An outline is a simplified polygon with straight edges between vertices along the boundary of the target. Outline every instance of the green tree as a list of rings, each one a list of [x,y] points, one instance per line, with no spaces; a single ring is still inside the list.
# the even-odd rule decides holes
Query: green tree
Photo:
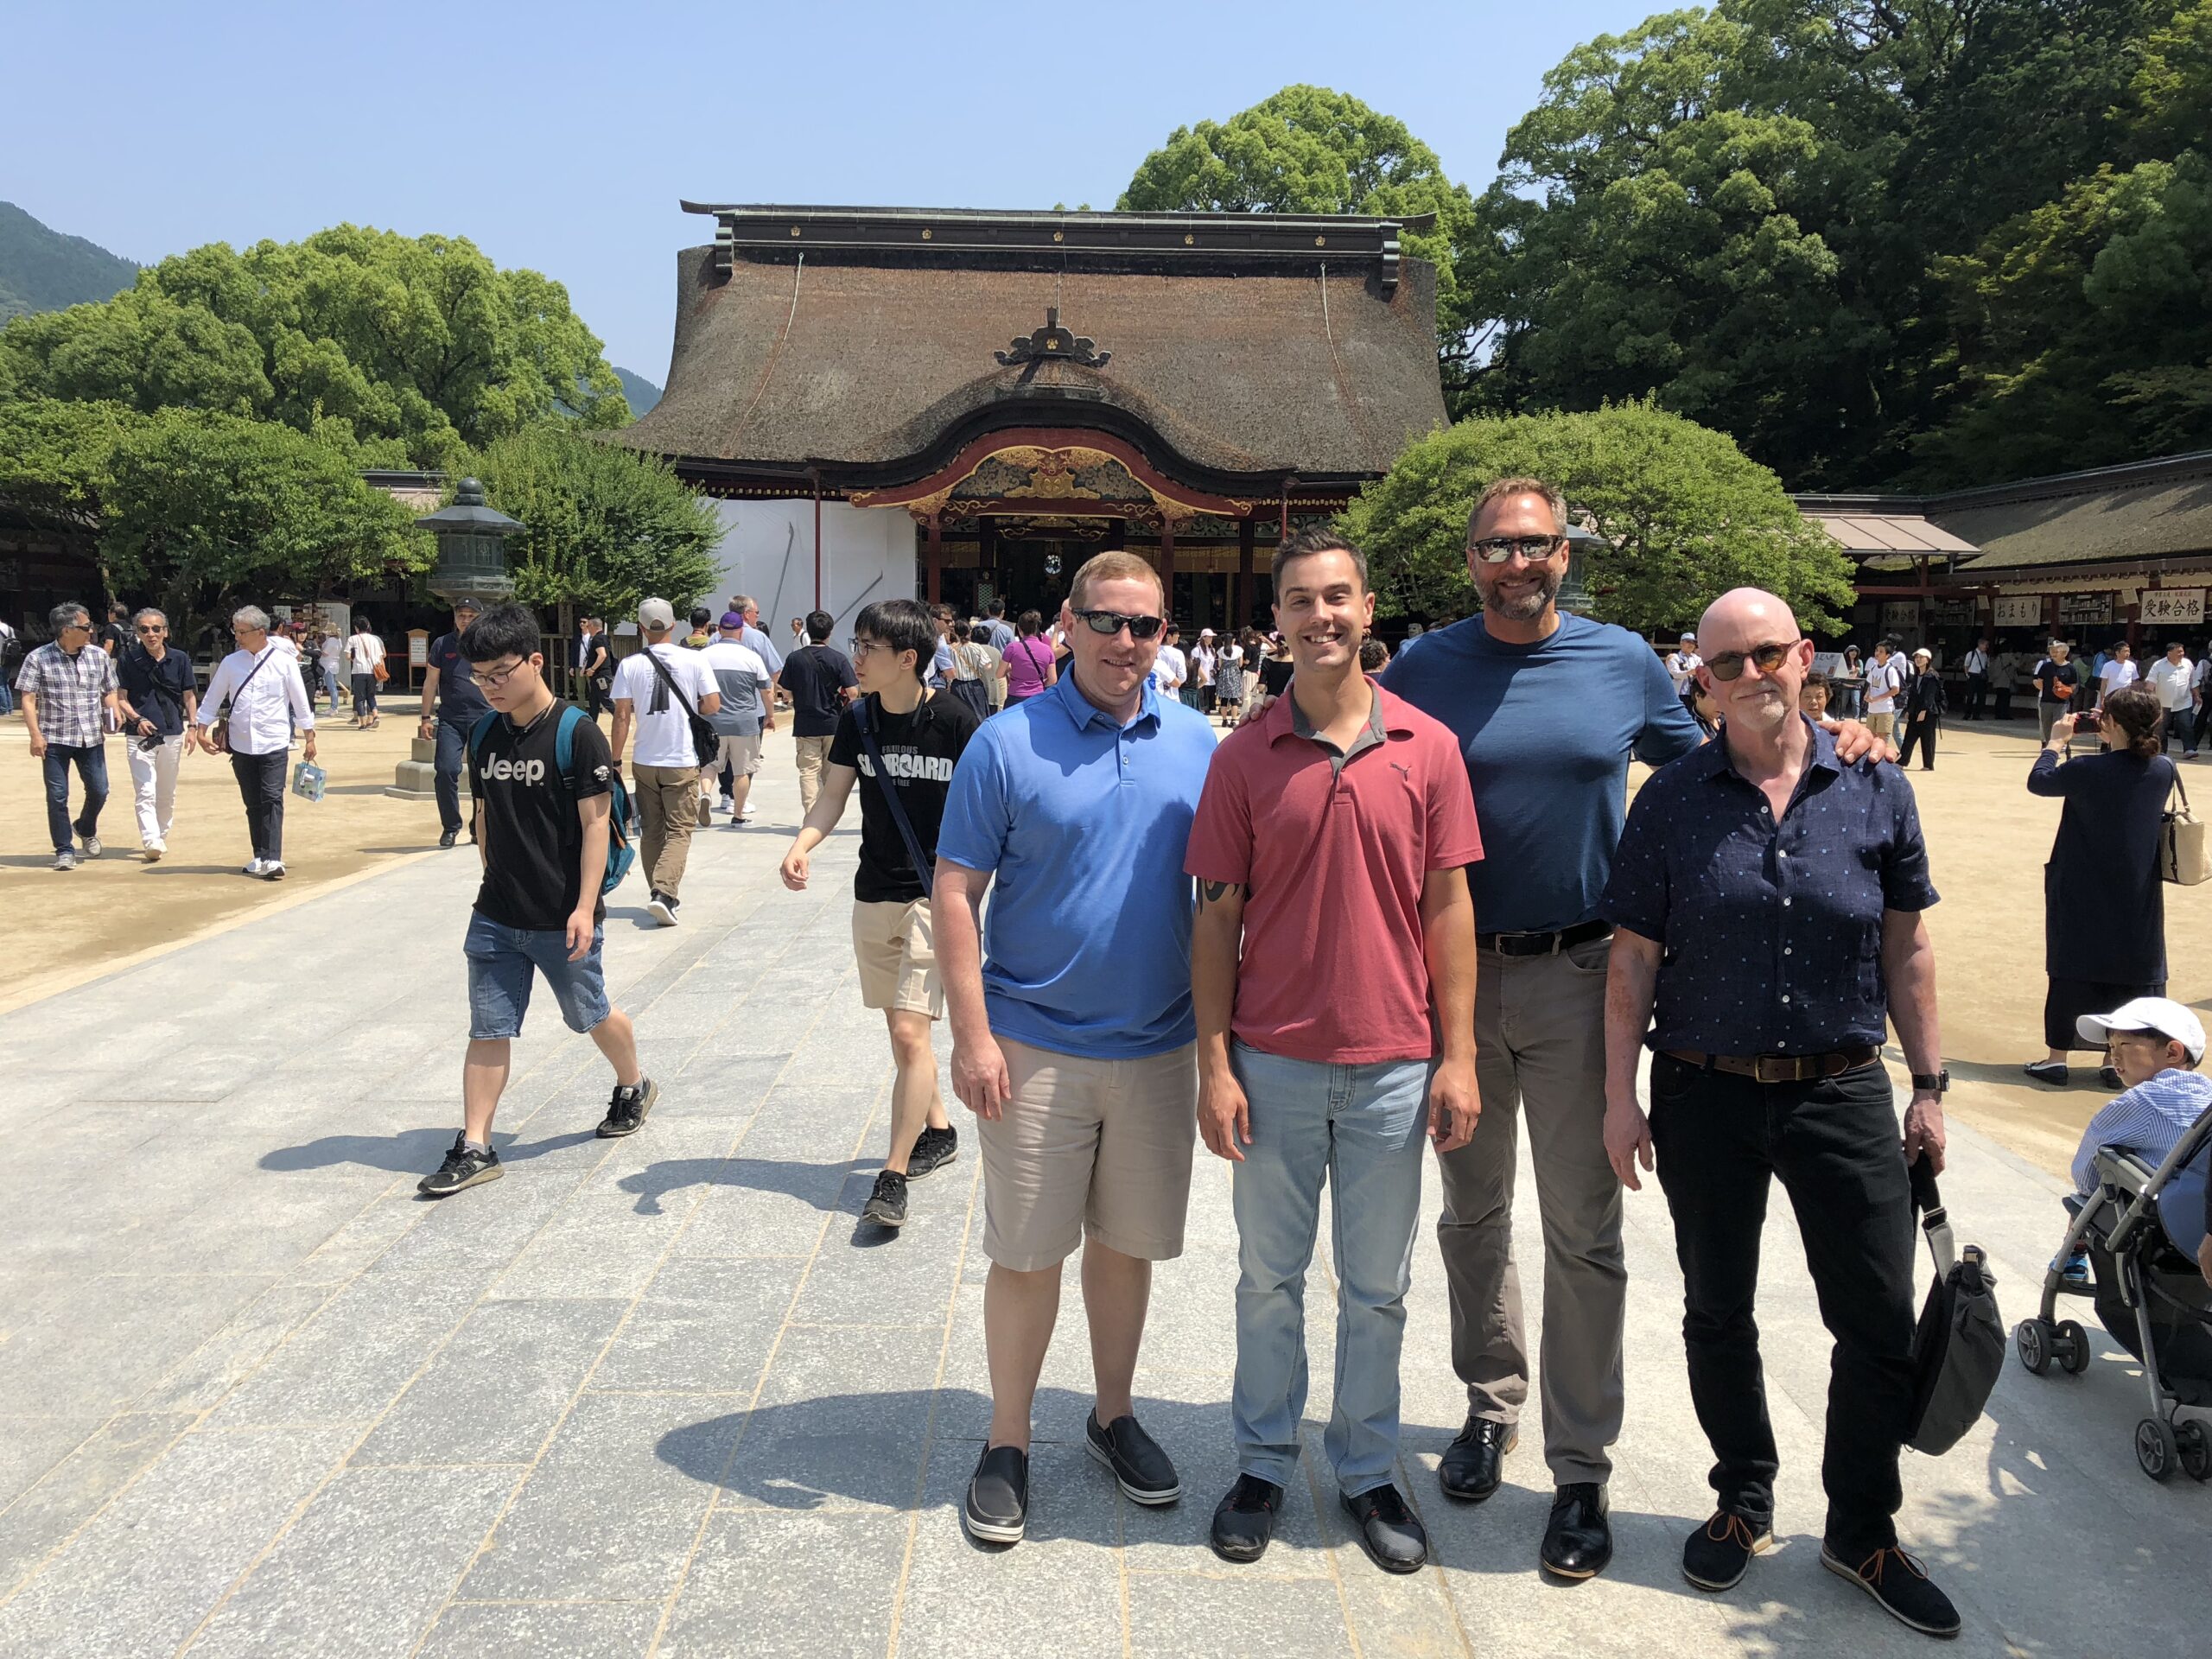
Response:
[[[520,601],[536,606],[575,601],[609,616],[626,616],[642,596],[664,595],[681,606],[709,590],[718,569],[714,555],[723,534],[719,518],[662,460],[612,444],[561,423],[539,423],[494,443],[474,462],[493,505],[523,521],[527,530],[506,543]]]
[[[17,319],[0,331],[0,394],[117,403],[143,412],[185,408],[274,422],[355,454],[360,465],[446,467],[462,453],[555,416],[600,429],[627,423],[631,415],[599,342],[572,312],[564,289],[532,270],[499,269],[467,240],[338,226],[294,245],[264,241],[240,253],[220,243],[205,245],[145,270],[135,286],[105,302]]]
[[[1532,474],[1556,483],[1577,518],[1603,539],[1584,565],[1591,614],[1643,632],[1689,624],[1714,596],[1740,584],[1764,588],[1790,601],[1806,628],[1832,631],[1853,595],[1848,563],[1832,539],[1800,514],[1774,474],[1747,458],[1727,435],[1641,402],[1578,413],[1471,418],[1416,441],[1344,514],[1340,528],[1370,556],[1381,614],[1440,616],[1465,612],[1474,605],[1465,561],[1465,537],[1471,505],[1485,485],[1500,477]]]
[[[1473,227],[1473,203],[1466,189],[1447,179],[1435,154],[1400,121],[1341,92],[1308,85],[1293,85],[1222,123],[1205,121],[1177,130],[1141,162],[1116,205],[1121,211],[1343,213],[1384,216],[1438,215],[1433,230],[1403,236],[1405,251],[1436,266],[1439,331],[1449,385],[1463,377],[1473,316],[1459,270],[1462,249]]]

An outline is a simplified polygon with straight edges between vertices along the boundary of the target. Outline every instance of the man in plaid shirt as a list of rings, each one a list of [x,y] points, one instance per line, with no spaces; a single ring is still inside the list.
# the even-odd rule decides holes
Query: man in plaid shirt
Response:
[[[54,869],[73,870],[79,861],[75,842],[81,838],[83,857],[99,857],[103,849],[95,830],[108,793],[105,744],[107,716],[117,713],[118,679],[113,660],[103,649],[89,648],[93,632],[89,613],[82,605],[64,602],[48,613],[55,639],[30,652],[16,682],[29,731],[30,753],[43,762],[50,836],[55,849]],[[83,786],[84,805],[73,826],[68,810],[68,770],[74,764]]]

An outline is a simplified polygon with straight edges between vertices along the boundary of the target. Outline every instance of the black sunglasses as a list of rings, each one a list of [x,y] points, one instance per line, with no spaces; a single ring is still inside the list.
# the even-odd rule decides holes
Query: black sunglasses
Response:
[[[1467,550],[1485,564],[1502,564],[1509,562],[1516,553],[1527,563],[1534,563],[1551,556],[1563,540],[1563,537],[1554,535],[1547,537],[1528,536],[1492,537],[1470,541]]]
[[[1716,680],[1732,683],[1742,675],[1746,660],[1755,663],[1763,673],[1773,673],[1802,641],[1763,644],[1746,652],[1722,652],[1707,658],[1705,664]]]
[[[1076,609],[1072,613],[1094,632],[1102,635],[1112,636],[1126,626],[1134,641],[1150,640],[1160,633],[1164,625],[1164,619],[1153,615],[1132,615],[1103,609]]]

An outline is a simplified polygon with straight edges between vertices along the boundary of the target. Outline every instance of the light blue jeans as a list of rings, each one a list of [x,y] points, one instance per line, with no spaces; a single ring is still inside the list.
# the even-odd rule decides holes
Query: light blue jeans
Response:
[[[1249,1104],[1252,1141],[1233,1169],[1233,1207],[1240,1234],[1240,1277],[1236,1302],[1237,1360],[1231,1408],[1240,1471],[1287,1486],[1299,1459],[1298,1429],[1308,1392],[1304,1312],[1305,1280],[1316,1243],[1325,1176],[1332,1193],[1332,1252],[1339,1286],[1332,1409],[1323,1446],[1342,1493],[1351,1497],[1394,1481],[1400,1420],[1400,1356],[1421,1180],[1429,1061],[1340,1065],[1283,1058],[1235,1042],[1230,1061]]]

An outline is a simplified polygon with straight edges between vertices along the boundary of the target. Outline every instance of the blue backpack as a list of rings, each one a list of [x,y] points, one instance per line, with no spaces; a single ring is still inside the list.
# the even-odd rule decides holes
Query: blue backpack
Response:
[[[600,892],[603,894],[614,891],[634,863],[639,829],[633,803],[618,772],[610,771],[609,838]],[[588,717],[575,704],[563,702],[558,711],[556,740],[556,764],[565,788],[574,764],[574,730]],[[471,730],[468,747],[480,770],[484,746],[499,715],[496,711],[482,715]]]

